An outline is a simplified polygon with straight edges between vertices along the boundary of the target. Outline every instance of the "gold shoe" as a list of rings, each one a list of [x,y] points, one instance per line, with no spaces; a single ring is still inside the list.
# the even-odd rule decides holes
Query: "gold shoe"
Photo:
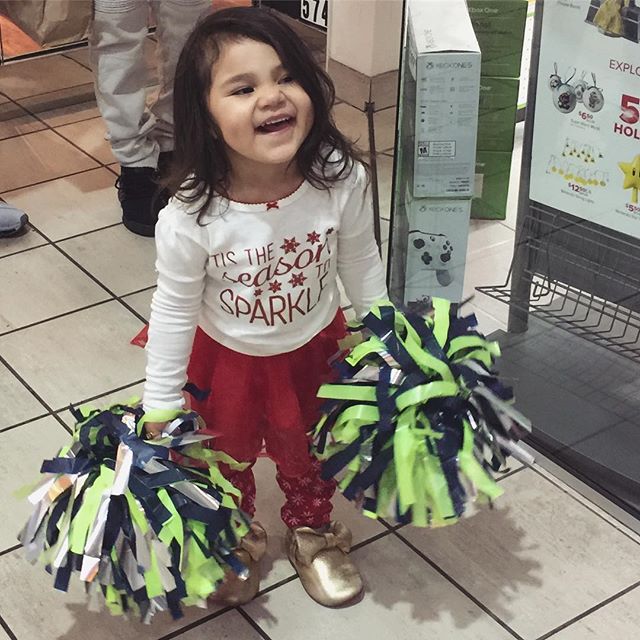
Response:
[[[337,521],[332,521],[327,531],[305,527],[290,529],[287,533],[285,541],[288,558],[298,573],[301,583],[311,598],[320,604],[329,607],[337,607],[355,600],[363,591],[363,583],[360,574],[347,555],[351,546],[352,534],[345,525]]]
[[[212,601],[219,604],[235,606],[247,603],[253,599],[259,590],[261,576],[259,562],[266,552],[267,540],[267,534],[263,527],[257,522],[253,522],[248,533],[242,539],[239,545],[233,552],[238,559],[247,567],[249,573],[247,579],[242,579],[230,569],[227,572],[221,585],[211,597]]]

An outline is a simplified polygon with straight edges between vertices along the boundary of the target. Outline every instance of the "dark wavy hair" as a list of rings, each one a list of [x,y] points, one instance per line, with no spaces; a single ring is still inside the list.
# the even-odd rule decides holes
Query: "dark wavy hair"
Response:
[[[198,214],[198,223],[216,195],[228,198],[231,166],[221,132],[209,111],[208,98],[212,82],[212,68],[225,44],[247,38],[267,44],[276,51],[287,71],[310,97],[314,113],[312,128],[294,157],[304,178],[317,188],[329,189],[332,184],[349,176],[355,159],[365,164],[361,155],[337,128],[332,118],[332,109],[335,99],[335,89],[330,78],[315,60],[309,49],[296,34],[273,10],[254,7],[236,7],[218,11],[202,19],[188,38],[177,64],[174,87],[174,126],[175,146],[171,167],[163,185],[181,201],[196,205],[193,212]]]

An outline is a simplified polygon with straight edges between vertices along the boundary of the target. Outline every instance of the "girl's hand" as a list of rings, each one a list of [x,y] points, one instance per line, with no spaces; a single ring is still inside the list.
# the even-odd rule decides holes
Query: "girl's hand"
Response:
[[[147,439],[156,439],[160,437],[162,432],[168,424],[168,420],[164,422],[145,422],[144,425],[145,434]]]

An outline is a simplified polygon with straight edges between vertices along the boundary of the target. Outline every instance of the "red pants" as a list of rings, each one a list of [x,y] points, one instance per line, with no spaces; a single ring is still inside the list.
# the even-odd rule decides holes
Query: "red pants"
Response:
[[[190,406],[205,419],[208,432],[213,434],[212,448],[225,452],[238,461],[253,464],[265,445],[267,454],[277,464],[277,482],[285,495],[285,503],[281,510],[282,519],[288,527],[308,526],[316,528],[329,523],[335,482],[320,479],[320,466],[310,453],[308,430],[318,421],[320,402],[316,396],[319,385],[331,379],[333,373],[326,361],[337,351],[337,341],[345,334],[343,313],[339,311],[334,321],[307,344],[292,352],[262,357],[240,354],[221,345],[199,329],[196,334],[188,372],[188,379],[199,388],[211,392],[203,402],[193,398]],[[244,494],[240,507],[251,516],[255,513],[255,482],[251,466],[242,472],[232,471],[222,464],[221,471]]]

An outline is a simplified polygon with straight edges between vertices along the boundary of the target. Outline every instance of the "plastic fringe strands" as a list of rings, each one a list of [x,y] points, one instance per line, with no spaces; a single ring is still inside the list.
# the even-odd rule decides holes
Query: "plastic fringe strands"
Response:
[[[228,456],[205,448],[201,443],[211,437],[199,433],[198,416],[193,413],[185,413],[168,425],[160,438],[150,441],[141,439],[143,409],[115,405],[104,411],[87,408],[72,410],[77,422],[71,444],[63,448],[55,458],[44,461],[41,470],[44,477],[28,499],[36,507],[19,537],[31,562],[42,561],[53,576],[55,589],[67,591],[73,573],[77,572],[89,595],[90,608],[96,608],[102,599],[113,614],[135,613],[148,623],[157,611],[168,610],[174,619],[182,616],[181,604],[205,606],[206,598],[214,592],[228,570],[246,579],[247,569],[231,551],[248,531],[248,521],[235,505],[239,493],[220,473],[217,463],[236,464]]]
[[[345,359],[336,365],[341,377],[341,382],[321,386],[318,396],[326,399],[325,412],[314,431],[314,452],[323,462],[323,478],[337,477],[344,496],[361,506],[365,514],[373,518],[392,516],[399,522],[425,527],[437,527],[452,524],[469,511],[473,501],[490,501],[502,494],[502,488],[493,480],[492,472],[502,470],[510,453],[527,464],[533,460],[516,442],[531,430],[530,422],[512,407],[513,393],[498,380],[492,368],[500,347],[477,332],[475,316],[457,317],[447,300],[433,298],[427,316],[400,313],[391,303],[376,304],[357,329],[364,329],[367,339],[351,349]]]

